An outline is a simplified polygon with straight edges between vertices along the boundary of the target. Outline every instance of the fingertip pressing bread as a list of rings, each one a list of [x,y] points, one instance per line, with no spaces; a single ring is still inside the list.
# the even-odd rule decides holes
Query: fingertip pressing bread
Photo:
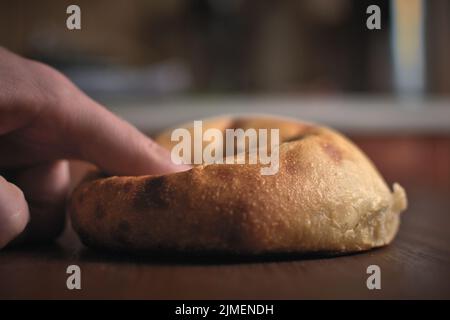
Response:
[[[70,212],[73,226],[85,244],[101,248],[142,253],[158,251],[189,252],[211,252],[241,254],[331,252],[355,252],[386,245],[392,241],[399,227],[400,214],[407,206],[406,194],[403,188],[395,183],[391,191],[370,160],[352,143],[340,134],[331,129],[288,119],[269,117],[234,118],[226,117],[203,122],[205,127],[221,129],[230,128],[280,128],[279,171],[274,175],[260,175],[260,165],[214,164],[196,166],[189,171],[160,176],[114,177],[89,180],[79,185],[73,193],[70,203]],[[155,139],[169,149],[174,144],[170,139],[170,130]]]

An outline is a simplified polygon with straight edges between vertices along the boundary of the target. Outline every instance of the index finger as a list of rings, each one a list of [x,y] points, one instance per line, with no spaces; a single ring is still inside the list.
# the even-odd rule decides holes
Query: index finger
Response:
[[[159,145],[127,122],[121,119],[103,107],[88,98],[88,103],[84,104],[75,112],[70,115],[67,123],[68,131],[72,137],[81,158],[94,163],[104,171],[110,174],[123,175],[135,175],[162,174],[187,170],[190,166],[180,165],[175,165],[171,160],[169,151]]]

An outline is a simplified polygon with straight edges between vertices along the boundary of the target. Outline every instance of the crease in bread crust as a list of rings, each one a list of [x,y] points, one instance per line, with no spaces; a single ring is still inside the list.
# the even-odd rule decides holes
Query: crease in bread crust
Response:
[[[264,116],[234,119],[230,117],[213,119],[204,122],[206,128],[253,128],[280,128],[280,169],[275,176],[261,176],[260,165],[216,164],[206,164],[195,166],[189,171],[160,176],[116,177],[89,179],[78,186],[71,197],[69,209],[73,226],[85,244],[106,249],[142,253],[167,251],[172,252],[209,252],[235,254],[294,253],[332,252],[344,253],[361,251],[389,244],[397,232],[400,220],[399,214],[407,207],[406,194],[402,187],[395,183],[392,192],[369,159],[350,141],[334,130],[312,124],[284,118]],[[155,139],[169,150],[172,144],[169,130]]]

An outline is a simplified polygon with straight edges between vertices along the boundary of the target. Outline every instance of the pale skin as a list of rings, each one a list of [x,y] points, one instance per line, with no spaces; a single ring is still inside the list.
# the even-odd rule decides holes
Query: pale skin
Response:
[[[20,57],[5,49],[0,47],[0,250],[12,242],[50,239],[58,235],[63,227],[64,217],[64,206],[70,180],[68,163],[67,159],[77,159],[89,161],[110,175],[133,175],[162,174],[186,170],[188,167],[171,163],[170,153],[128,123],[113,114],[83,93],[63,75],[47,65]]]

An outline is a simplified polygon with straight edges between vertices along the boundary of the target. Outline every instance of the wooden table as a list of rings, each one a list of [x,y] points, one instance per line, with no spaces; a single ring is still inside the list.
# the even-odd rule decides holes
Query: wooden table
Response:
[[[410,207],[404,215],[400,232],[394,243],[388,247],[360,254],[330,258],[318,257],[268,257],[255,259],[200,258],[184,258],[154,257],[142,258],[113,256],[92,251],[82,246],[69,227],[60,239],[52,245],[19,248],[0,251],[0,298],[134,298],[157,299],[248,299],[361,298],[405,298],[450,298],[450,200],[447,194],[427,191],[409,191]],[[66,267],[74,263],[81,267],[82,289],[69,291],[66,287]],[[381,267],[381,290],[368,290],[366,286],[366,268],[373,263]]]

